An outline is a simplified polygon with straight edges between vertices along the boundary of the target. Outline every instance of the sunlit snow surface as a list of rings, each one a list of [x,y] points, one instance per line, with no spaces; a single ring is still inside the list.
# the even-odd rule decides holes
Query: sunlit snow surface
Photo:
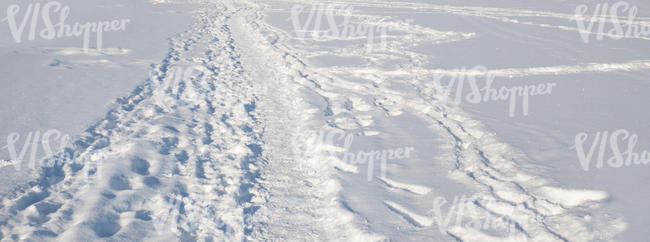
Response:
[[[650,5],[644,2],[546,1],[304,1],[208,0],[30,1],[13,0],[0,3],[0,58],[2,74],[0,146],[1,172],[0,239],[8,241],[75,241],[96,240],[119,241],[553,241],[642,241],[650,236],[647,219],[650,201],[650,111],[648,104],[650,61]],[[64,7],[70,8],[65,24],[108,21],[104,35],[93,34],[86,49],[83,36],[46,38],[45,6],[49,6],[55,23]],[[614,29],[616,13],[626,25],[638,28],[640,32]],[[603,11],[609,17],[595,18],[592,27],[588,27],[594,11]],[[574,14],[585,9],[584,19]]]

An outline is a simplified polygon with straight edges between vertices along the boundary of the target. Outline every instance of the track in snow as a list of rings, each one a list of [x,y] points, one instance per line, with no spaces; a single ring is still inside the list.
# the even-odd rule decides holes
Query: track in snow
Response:
[[[55,238],[62,240],[75,240],[92,238],[153,239],[188,238],[242,239],[251,229],[246,220],[259,208],[260,199],[256,191],[262,157],[260,123],[256,119],[256,96],[253,83],[244,70],[227,22],[232,10],[221,4],[204,4],[203,10],[189,30],[170,41],[172,48],[167,58],[153,70],[151,80],[139,87],[128,97],[118,100],[118,107],[108,113],[105,119],[89,129],[86,136],[76,141],[74,148],[54,159],[62,165],[44,169],[41,179],[25,194],[5,203],[3,234],[6,238],[32,240]],[[184,70],[197,70],[186,76]]]
[[[366,52],[357,45],[337,50],[341,56],[367,57],[368,65],[363,68],[320,68],[307,65],[306,58],[324,56],[329,52],[292,46],[291,34],[264,22],[265,6],[252,3],[217,3],[205,2],[196,21],[187,31],[172,39],[170,53],[162,63],[154,67],[151,78],[127,97],[120,99],[104,120],[89,128],[84,137],[76,141],[74,147],[52,159],[59,165],[44,169],[39,180],[20,194],[4,200],[0,213],[2,239],[35,241],[50,239],[70,241],[97,238],[120,240],[245,240],[281,239],[314,240],[379,240],[391,237],[372,229],[374,221],[355,209],[363,194],[344,194],[339,178],[357,172],[363,168],[345,166],[323,146],[303,146],[298,157],[290,145],[310,142],[303,134],[324,129],[365,135],[375,131],[377,121],[408,115],[430,128],[447,155],[430,159],[453,164],[452,178],[476,188],[484,194],[472,204],[496,219],[505,217],[517,225],[515,236],[532,241],[588,241],[596,230],[613,236],[625,222],[604,217],[595,217],[588,221],[581,214],[590,213],[606,195],[597,191],[563,190],[555,187],[531,166],[526,165],[526,157],[485,130],[479,122],[472,120],[461,109],[441,103],[436,91],[441,88],[426,81],[428,76],[447,71],[426,69],[423,55],[412,51],[397,38],[391,38],[388,49],[380,54]],[[422,228],[435,232],[435,221],[421,204],[430,204],[425,195],[437,189],[399,181],[410,174],[389,171],[387,177],[373,180],[389,197],[406,196],[412,205],[389,200],[373,201],[381,217],[392,218],[390,224],[408,228],[389,232],[394,235]],[[474,33],[444,32],[420,26],[403,30],[413,37],[411,44],[433,40],[437,44],[473,39]],[[501,9],[479,9],[419,4],[418,8],[454,14],[469,14],[511,22],[501,15],[524,16],[531,13]],[[448,239],[474,241],[508,239],[507,235],[486,233],[453,226],[445,230]],[[499,75],[539,75],[549,72],[547,67],[494,70]],[[597,70],[597,63],[571,66],[559,66],[550,68],[564,74]],[[647,60],[633,63],[619,63],[619,69],[648,69]],[[347,2],[361,6],[388,7],[380,3]],[[571,200],[569,195],[581,191],[585,200]],[[502,213],[510,209],[522,212],[516,215]],[[403,61],[398,67],[387,64],[395,60]],[[370,15],[364,17],[377,20],[386,16]],[[402,89],[393,88],[398,82],[408,86]],[[469,214],[466,220],[483,219]],[[565,18],[548,12],[549,17]]]

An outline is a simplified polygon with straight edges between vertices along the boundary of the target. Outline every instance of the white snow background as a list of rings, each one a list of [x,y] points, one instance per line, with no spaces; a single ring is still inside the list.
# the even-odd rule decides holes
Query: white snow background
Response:
[[[0,240],[5,241],[269,241],[647,241],[650,197],[650,163],[615,166],[606,160],[615,154],[610,145],[617,142],[623,152],[635,138],[634,152],[650,151],[650,3],[642,1],[591,1],[579,0],[523,1],[432,1],[148,0],[38,1],[7,0],[0,3],[0,115]],[[16,19],[20,25],[28,5],[56,2],[69,7],[68,24],[128,19],[124,31],[104,32],[102,50],[98,50],[93,36],[85,53],[82,37],[40,38],[43,22],[38,15],[35,40],[28,40],[32,19],[27,19],[21,42],[15,41],[8,18],[11,6],[21,6]],[[638,11],[631,23],[648,28],[647,35],[597,38],[598,24],[591,30],[588,43],[582,38],[574,13],[584,4],[588,17],[603,4],[635,7]],[[483,87],[489,79],[493,88],[544,86],[545,94],[529,96],[526,112],[521,96],[511,111],[509,100],[462,101],[456,105],[443,93],[449,82],[464,80],[464,87],[453,86],[448,97],[468,97],[473,91],[469,79]],[[589,164],[581,160],[575,141],[586,134],[585,151],[596,150]],[[362,32],[344,34],[332,30],[331,23],[366,29]],[[609,133],[607,142],[593,143],[595,136]],[[65,150],[59,149],[63,135],[71,136]],[[605,160],[602,168],[595,167],[601,149]],[[57,165],[41,165],[42,156]],[[617,12],[627,21],[628,8]],[[324,32],[314,38],[315,25]],[[48,131],[59,135],[43,138]]]

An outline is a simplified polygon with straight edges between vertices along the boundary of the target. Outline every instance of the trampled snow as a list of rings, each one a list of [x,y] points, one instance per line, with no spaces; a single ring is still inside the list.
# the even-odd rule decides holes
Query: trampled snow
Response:
[[[650,111],[648,104],[650,61],[650,3],[638,1],[446,1],[403,0],[397,1],[201,0],[27,1],[11,0],[0,3],[1,125],[0,130],[0,241],[516,241],[645,241],[648,237],[650,190]]]

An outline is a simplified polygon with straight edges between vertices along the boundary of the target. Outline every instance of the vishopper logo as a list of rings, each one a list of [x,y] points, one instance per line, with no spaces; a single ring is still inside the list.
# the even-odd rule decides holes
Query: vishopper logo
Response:
[[[367,43],[366,45],[367,51],[372,52],[376,41],[375,38],[379,38],[380,47],[379,50],[385,50],[387,47],[388,32],[393,30],[395,25],[405,25],[407,28],[413,21],[412,19],[390,23],[386,22],[386,18],[354,17],[358,12],[351,6],[340,4],[330,4],[318,3],[312,5],[306,17],[305,22],[301,21],[301,17],[305,11],[305,5],[294,5],[291,10],[291,19],[297,39],[305,43],[309,40],[305,37],[309,37],[315,41],[323,41],[343,39],[352,39],[367,38]]]
[[[124,153],[118,151],[112,150],[88,150],[81,154],[73,160],[67,159],[74,164],[83,165],[84,169],[85,167],[87,171],[83,177],[89,181],[93,179],[99,179],[103,178],[104,174],[104,164],[107,159],[125,159]],[[51,167],[55,164],[53,162],[45,164],[45,167]]]
[[[600,131],[595,133],[587,152],[584,145],[590,137],[586,132],[581,132],[576,135],[574,140],[575,144],[570,149],[575,149],[580,163],[585,172],[589,170],[597,152],[596,164],[595,167],[599,169],[604,167],[608,148],[611,152],[611,156],[606,161],[608,166],[615,168],[619,168],[624,166],[639,165],[646,165],[650,163],[650,153],[648,150],[636,151],[636,147],[638,140],[638,135],[631,133],[627,130],[623,129],[619,129],[612,132],[606,131]],[[626,143],[628,146],[622,147],[620,142]]]
[[[302,168],[306,165],[318,162],[336,162],[338,159],[337,154],[350,148],[354,137],[350,135],[346,135],[345,132],[338,130],[329,131],[321,130],[319,131],[299,132],[294,134],[291,140],[291,145],[293,157],[297,161],[300,168]]]
[[[575,17],[580,36],[585,43],[589,43],[592,34],[595,34],[597,40],[603,40],[605,36],[615,40],[623,38],[637,38],[650,36],[650,23],[640,21],[636,21],[639,7],[631,6],[628,2],[622,1],[611,4],[607,3],[597,4],[589,18],[588,14],[589,8],[587,5],[580,5],[575,8]]]
[[[174,104],[178,101],[184,99],[205,99],[205,92],[202,92],[201,89],[206,90],[209,88],[204,80],[210,75],[209,70],[205,67],[201,65],[175,65],[170,67],[167,73],[156,88],[154,89],[152,98],[154,103],[166,112],[171,111]],[[150,74],[150,80],[156,80],[158,79],[152,71]]]
[[[24,136],[17,132],[7,135],[6,140],[6,144],[1,150],[7,150],[10,158],[10,160],[1,166],[12,165],[19,172],[22,168],[26,160],[28,162],[27,167],[30,169],[35,169],[38,161],[40,167],[46,165],[47,158],[48,158],[61,151],[66,147],[71,147],[71,140],[70,136],[55,129],[51,129],[44,132],[39,131],[29,132]],[[58,143],[58,149],[53,149],[51,143]],[[39,153],[44,155],[40,158],[36,158]],[[22,137],[22,147],[20,143]]]
[[[181,210],[182,201],[172,198],[168,197],[165,199],[159,195],[149,200],[153,204],[153,208],[167,207],[167,204],[171,205],[171,207],[167,209],[154,209],[155,213],[153,216],[152,222],[155,230],[157,234],[161,234],[167,230],[172,229],[172,231],[176,231],[177,225],[176,218],[179,214],[180,208]]]
[[[27,34],[27,40],[33,41],[38,37],[45,40],[52,40],[56,38],[71,37],[83,37],[83,49],[87,54],[90,47],[91,34],[95,34],[96,46],[97,50],[101,51],[103,47],[103,39],[104,33],[126,30],[126,26],[130,19],[122,19],[118,20],[68,24],[66,21],[70,13],[70,7],[63,5],[57,1],[51,1],[43,4],[39,3],[30,3],[25,8],[17,4],[9,5],[6,11],[7,16],[1,22],[7,22],[12,36],[16,43],[22,43],[27,25],[29,24],[29,30]],[[43,25],[41,28],[39,24]]]
[[[33,169],[40,168],[49,168],[62,165],[66,163],[76,167],[82,167],[87,171],[83,173],[83,178],[89,180],[102,177],[104,168],[104,160],[114,158],[123,159],[125,155],[117,151],[107,150],[94,150],[92,145],[88,147],[85,151],[75,154],[72,150],[73,145],[70,136],[55,129],[51,129],[44,132],[38,131],[28,132],[21,143],[22,138],[20,133],[12,133],[8,135],[6,139],[7,143],[1,150],[7,149],[10,159],[9,161],[2,161],[0,167],[9,166],[13,166],[16,171],[20,171],[23,168]],[[53,143],[57,145],[58,149],[53,149]],[[37,158],[41,151],[43,155],[41,158]]]
[[[380,177],[386,178],[387,166],[388,160],[394,160],[409,159],[414,149],[413,147],[404,147],[385,149],[364,150],[352,151],[351,148],[355,138],[355,134],[350,134],[340,130],[326,131],[322,130],[317,132],[308,132],[299,135],[292,140],[292,149],[294,157],[300,166],[316,162],[328,162],[344,170],[352,171],[356,171],[357,165],[367,165],[367,180],[371,181],[375,173],[376,163],[379,163]]]
[[[529,104],[531,96],[547,95],[551,94],[553,89],[558,84],[554,83],[549,83],[534,85],[530,85],[503,87],[498,88],[493,87],[495,76],[486,66],[476,66],[471,68],[458,68],[448,71],[435,72],[433,76],[434,83],[438,89],[435,95],[444,103],[459,105],[464,101],[473,104],[477,104],[482,102],[503,101],[508,101],[509,105],[509,117],[514,117],[519,101],[523,116],[527,116],[529,112]],[[470,92],[464,95],[464,90],[465,86],[469,86]],[[484,82],[484,86],[480,85]]]
[[[475,194],[470,196],[463,195],[454,197],[450,205],[445,209],[442,207],[450,201],[443,197],[436,197],[433,201],[433,208],[431,212],[434,220],[429,223],[435,223],[442,234],[459,229],[465,229],[479,231],[489,231],[504,234],[508,241],[527,241],[527,236],[519,230],[528,228],[528,224],[544,220],[542,217],[529,215],[525,208],[521,207],[516,207],[506,202],[500,202],[493,198],[480,194]],[[499,207],[498,212],[491,211],[487,210],[494,207]],[[446,215],[442,212],[446,210]]]
[[[168,196],[162,197],[160,194],[147,201],[155,208],[152,218],[152,224],[157,235],[160,235],[166,232],[170,232],[178,236],[182,235],[178,228],[181,227],[187,232],[192,233],[196,231],[198,227],[198,222],[192,221],[180,224],[178,222],[178,217],[182,215],[181,212],[184,208],[184,202],[185,201]]]

